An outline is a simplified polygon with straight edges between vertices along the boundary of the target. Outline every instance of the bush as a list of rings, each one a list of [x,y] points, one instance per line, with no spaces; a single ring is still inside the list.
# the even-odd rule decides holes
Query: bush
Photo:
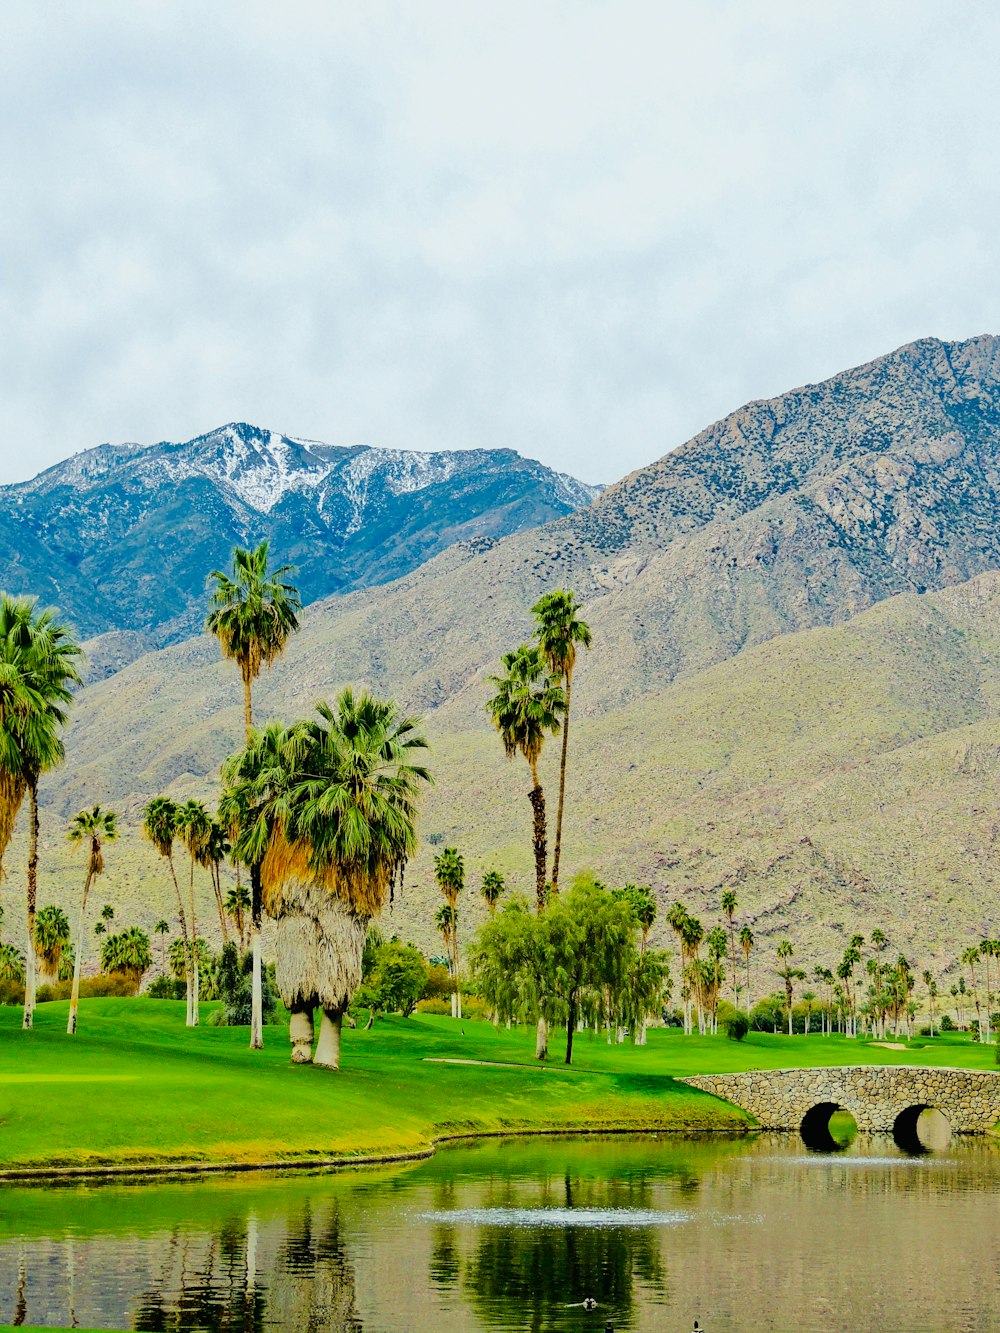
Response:
[[[952,1032],[957,1030],[955,1022],[947,1012],[941,1018],[938,1026],[940,1032]]]
[[[252,1001],[252,951],[240,955],[235,943],[229,942],[223,948],[214,970],[214,989],[218,998],[222,1000],[222,1009],[212,1016],[212,1025],[235,1026],[249,1026],[251,1021]],[[277,997],[270,968],[262,970],[262,1000],[263,1020],[265,1024],[273,1020],[277,1007]]]
[[[135,984],[133,979],[117,973],[101,974],[88,978],[81,978],[80,987],[80,999],[110,997],[125,998],[135,996]],[[53,985],[45,985],[38,988],[36,999],[40,1003],[69,999],[72,991],[72,981],[61,981]]]
[[[159,999],[181,1000],[186,998],[186,984],[184,980],[167,975],[162,975],[155,978],[150,984],[145,994],[148,998]]]
[[[725,1032],[728,1038],[738,1042],[742,1041],[750,1030],[750,1019],[746,1014],[740,1011],[733,1011],[722,1020]]]
[[[428,1000],[449,997],[456,987],[446,966],[432,962],[427,969],[427,978],[424,991],[424,998]]]
[[[0,980],[0,1005],[23,1005],[25,992],[23,983],[15,980]]]

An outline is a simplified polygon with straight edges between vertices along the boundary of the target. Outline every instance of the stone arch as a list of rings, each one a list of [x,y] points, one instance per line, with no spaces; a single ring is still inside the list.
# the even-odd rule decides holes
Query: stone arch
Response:
[[[799,1127],[800,1136],[807,1149],[816,1152],[829,1153],[843,1151],[847,1145],[835,1138],[830,1127],[831,1116],[838,1111],[844,1111],[850,1114],[857,1127],[857,1117],[853,1111],[841,1101],[833,1100],[825,1100],[816,1103],[807,1109],[802,1117]]]
[[[914,1103],[898,1112],[893,1121],[892,1136],[897,1146],[903,1151],[912,1155],[922,1155],[933,1150],[934,1145],[927,1141],[927,1135],[921,1133],[921,1122],[925,1112],[934,1112],[947,1126],[946,1137],[951,1138],[951,1118],[939,1108],[926,1103]]]

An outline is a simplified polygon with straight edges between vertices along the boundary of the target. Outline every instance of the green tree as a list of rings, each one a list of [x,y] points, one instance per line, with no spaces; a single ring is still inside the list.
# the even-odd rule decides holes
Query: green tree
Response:
[[[224,904],[226,914],[232,919],[235,924],[241,950],[246,950],[246,923],[247,915],[251,905],[250,893],[244,885],[236,884],[228,890]]]
[[[794,951],[791,942],[786,939],[780,942],[777,948],[777,956],[783,965],[775,970],[782,979],[785,988],[788,1029],[788,1036],[793,1035],[793,1018],[792,1014],[793,998],[793,986],[795,981],[804,980],[806,975],[803,970],[792,966],[791,961]]]
[[[981,1008],[979,996],[978,981],[976,970],[976,964],[980,959],[980,953],[977,947],[973,946],[964,950],[961,955],[961,963],[969,968],[969,972],[974,1005],[977,1017],[977,1027],[981,1036],[982,1030]]]
[[[165,975],[165,938],[171,928],[166,920],[161,918],[156,924],[154,928],[155,933],[160,936],[160,950],[161,954],[160,971],[161,975]]]
[[[87,853],[87,868],[81,901],[67,1033],[73,1036],[77,1027],[80,985],[87,901],[94,878],[101,875],[104,869],[103,845],[117,838],[117,815],[96,805],[90,810],[80,811],[70,823],[67,835],[70,844],[84,846]]]
[[[747,997],[745,1007],[748,1013],[752,1006],[751,974],[750,969],[750,957],[755,944],[755,937],[750,926],[746,923],[741,929],[738,937],[743,956],[746,969],[747,987]]]
[[[456,848],[447,847],[434,858],[434,873],[439,888],[450,910],[449,942],[451,947],[450,967],[455,986],[452,995],[452,1017],[462,1018],[461,994],[459,976],[458,927],[458,895],[464,890],[464,860]]]
[[[70,939],[70,927],[68,919],[64,911],[56,905],[48,905],[38,911],[35,920],[34,949],[42,984],[53,984],[57,981],[61,956]]]
[[[152,954],[148,935],[138,927],[133,926],[117,934],[108,936],[101,947],[101,965],[103,971],[124,976],[132,984],[134,991],[138,991],[143,975],[152,964]],[[185,960],[191,950],[183,950],[181,957]]]
[[[153,845],[158,853],[167,863],[177,903],[178,917],[181,933],[180,948],[187,954],[191,947],[191,933],[188,926],[186,913],[173,859],[173,844],[175,839],[182,836],[180,807],[168,797],[156,797],[147,804],[143,812],[142,833]],[[194,1003],[191,986],[192,968],[187,964],[180,974],[187,979],[187,1021],[189,1026]]]
[[[591,649],[592,638],[590,628],[579,616],[581,606],[572,592],[560,589],[545,594],[532,609],[537,625],[535,637],[552,675],[562,682],[564,696],[559,792],[552,869],[552,893],[558,892],[565,797],[572,683],[578,648]]]
[[[269,667],[283,652],[290,637],[299,627],[297,614],[302,607],[298,591],[288,579],[295,571],[293,566],[285,565],[271,571],[268,566],[269,543],[265,540],[253,550],[234,548],[232,572],[213,570],[209,577],[212,586],[206,628],[218,639],[223,656],[237,664],[243,684],[246,744],[250,744],[253,723],[252,686],[264,668]]]
[[[229,942],[227,915],[221,887],[221,866],[231,850],[226,831],[221,823],[216,819],[210,819],[208,832],[200,844],[198,855],[198,861],[201,866],[209,871],[218,914],[223,945]]]
[[[424,994],[428,978],[427,966],[421,953],[411,945],[395,940],[379,943],[374,952],[355,997],[355,1003],[369,1011],[368,1028],[372,1026],[377,1016],[386,1013],[399,1013],[408,1018]]]
[[[547,843],[545,799],[539,776],[538,765],[546,736],[560,731],[560,719],[565,709],[565,696],[557,676],[549,672],[542,649],[525,644],[502,657],[503,674],[491,676],[490,683],[496,691],[485,706],[499,734],[509,760],[519,752],[529,765],[532,782],[529,798],[533,813],[533,844],[535,867],[537,911],[542,911],[546,900]]]
[[[481,895],[486,902],[491,916],[496,910],[497,904],[506,889],[506,883],[503,875],[498,870],[492,869],[484,874],[481,890]]]
[[[732,975],[732,983],[734,1004],[738,999],[734,916],[738,905],[737,893],[732,889],[726,889],[721,896],[721,908],[727,920],[729,943],[728,957]]]
[[[35,938],[39,849],[39,817],[38,792],[41,776],[62,762],[64,749],[61,735],[72,699],[72,687],[79,682],[79,667],[82,651],[67,627],[58,620],[55,610],[39,610],[34,598],[13,598],[3,593],[0,597],[0,866],[25,794],[29,805],[29,829],[26,889],[26,910],[28,943],[23,1028],[30,1029],[33,1025],[36,979],[36,953],[30,942]]]
[[[201,802],[191,799],[178,809],[177,822],[178,831],[186,846],[190,860],[189,891],[190,928],[193,939],[197,936],[194,889],[195,866],[206,861],[212,829],[212,821],[205,807]],[[192,954],[190,1010],[187,1021],[187,1026],[198,1026],[200,1021],[198,999],[200,995],[199,964],[197,952]]]
[[[0,941],[0,981],[11,981],[23,983],[25,976],[25,958],[23,953],[10,943]]]

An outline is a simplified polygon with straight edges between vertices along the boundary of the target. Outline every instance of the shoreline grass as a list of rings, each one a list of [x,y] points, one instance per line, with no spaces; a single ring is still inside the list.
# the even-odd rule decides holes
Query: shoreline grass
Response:
[[[429,1154],[437,1142],[461,1137],[523,1133],[654,1132],[741,1132],[753,1123],[737,1108],[676,1081],[685,1074],[829,1064],[930,1064],[993,1069],[993,1049],[959,1038],[916,1039],[901,1051],[840,1037],[750,1035],[743,1043],[652,1029],[647,1047],[608,1045],[603,1035],[579,1034],[573,1067],[531,1061],[532,1032],[427,1015],[382,1019],[369,1031],[345,1031],[341,1072],[291,1065],[285,1028],[266,1028],[264,1052],[249,1052],[245,1029],[184,1026],[183,1002],[119,999],[86,1000],[77,1036],[65,1036],[66,1001],[39,1006],[34,1032],[21,1032],[19,1009],[0,1008],[0,1171],[8,1180],[31,1175],[146,1174],[364,1164]]]

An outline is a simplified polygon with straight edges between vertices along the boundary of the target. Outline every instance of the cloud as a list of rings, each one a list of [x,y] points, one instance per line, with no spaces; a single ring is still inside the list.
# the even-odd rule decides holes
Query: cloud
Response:
[[[35,4],[8,0],[0,59],[0,154],[6,191],[0,224],[0,479],[16,479],[101,440],[185,438],[234,417],[329,441],[420,448],[509,445],[590,480],[611,480],[672,447],[743,401],[824,376],[918,336],[999,331],[995,72],[1000,16],[984,5],[953,10],[919,0],[816,3],[511,3],[497,8],[423,0],[423,4]]]

